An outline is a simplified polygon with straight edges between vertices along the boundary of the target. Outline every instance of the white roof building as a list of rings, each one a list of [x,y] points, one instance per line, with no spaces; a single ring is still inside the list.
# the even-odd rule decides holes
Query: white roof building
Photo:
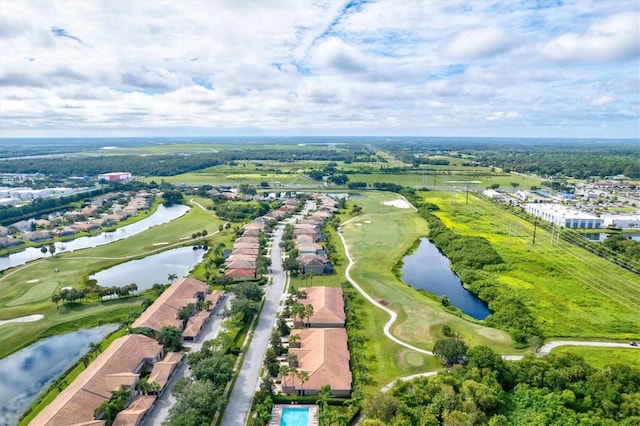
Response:
[[[612,214],[604,214],[601,216],[602,220],[602,225],[605,227],[630,228],[640,228],[640,214],[620,214],[616,215]]]
[[[525,211],[547,221],[566,228],[578,228],[589,229],[600,228],[602,225],[602,219],[592,214],[569,208],[558,204],[542,203],[527,203],[525,206]]]

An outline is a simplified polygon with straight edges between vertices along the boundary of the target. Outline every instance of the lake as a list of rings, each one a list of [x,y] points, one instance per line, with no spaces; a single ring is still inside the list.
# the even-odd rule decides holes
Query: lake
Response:
[[[635,241],[640,241],[640,234],[633,234],[629,233],[627,234],[623,233],[621,234],[599,233],[580,233],[583,237],[591,241],[597,241],[602,242],[609,236],[620,235],[626,238],[629,238]]]
[[[86,353],[91,342],[99,342],[107,335],[119,327],[115,324],[110,324],[93,328],[45,338],[0,360],[0,422],[0,426],[7,426],[17,424],[19,418],[40,393],[46,389],[52,381],[71,367]]]
[[[190,246],[170,250],[143,258],[122,263],[94,274],[89,277],[97,280],[98,285],[105,287],[121,287],[133,283],[137,285],[139,291],[151,288],[155,283],[164,284],[168,283],[168,274],[174,274],[180,277],[187,276],[196,265],[201,262],[206,251],[201,249],[195,250]]]
[[[403,265],[401,271],[403,280],[414,288],[425,290],[437,296],[447,296],[451,304],[457,307],[466,314],[476,319],[485,319],[490,312],[484,303],[474,295],[465,289],[457,275],[450,270],[449,261],[427,238],[421,238],[417,249],[402,259]]]
[[[185,214],[190,208],[184,205],[175,205],[170,207],[166,207],[159,205],[157,210],[151,215],[146,218],[134,223],[118,228],[113,232],[104,232],[98,235],[82,237],[63,243],[55,243],[56,248],[58,253],[63,252],[68,252],[86,248],[99,246],[130,237],[146,230],[153,226],[169,222]],[[44,257],[39,248],[30,247],[20,252],[14,253],[0,258],[0,271],[13,267],[21,265],[33,260]]]

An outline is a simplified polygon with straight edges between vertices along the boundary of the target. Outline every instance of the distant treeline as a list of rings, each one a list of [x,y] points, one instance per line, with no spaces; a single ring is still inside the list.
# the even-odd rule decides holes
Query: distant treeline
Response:
[[[576,140],[562,140],[550,141],[538,139],[505,139],[463,138],[458,140],[437,138],[433,140],[420,140],[410,139],[402,143],[380,143],[376,145],[391,153],[398,159],[407,163],[438,165],[443,160],[430,157],[437,155],[445,155],[462,158],[469,156],[474,160],[473,164],[490,167],[494,166],[509,171],[537,174],[541,176],[563,176],[581,178],[612,176],[621,174],[634,179],[640,178],[640,146],[637,141],[621,140],[594,141]]]
[[[0,173],[41,173],[54,178],[63,178],[71,176],[93,176],[114,171],[129,171],[136,175],[153,176],[170,176],[200,170],[205,168],[223,164],[233,164],[238,161],[255,160],[288,162],[303,161],[325,161],[368,162],[372,160],[367,152],[360,150],[308,150],[285,149],[279,150],[243,149],[237,150],[222,151],[215,153],[206,153],[171,155],[151,155],[142,157],[138,155],[113,155],[98,157],[73,155],[50,158],[23,158],[0,161]]]

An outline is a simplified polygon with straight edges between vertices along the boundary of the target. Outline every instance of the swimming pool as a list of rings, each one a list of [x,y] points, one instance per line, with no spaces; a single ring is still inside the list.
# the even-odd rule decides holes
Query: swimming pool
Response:
[[[307,426],[309,422],[309,408],[301,408],[283,407],[281,414],[280,426]]]

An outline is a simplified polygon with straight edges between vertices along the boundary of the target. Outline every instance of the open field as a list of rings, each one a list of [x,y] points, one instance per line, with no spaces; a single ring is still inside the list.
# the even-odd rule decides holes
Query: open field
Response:
[[[351,253],[356,263],[351,272],[353,278],[372,296],[398,313],[398,319],[392,330],[394,335],[413,345],[431,350],[435,340],[442,337],[439,329],[446,323],[470,345],[489,345],[499,352],[506,353],[516,352],[512,347],[510,337],[504,332],[477,324],[446,312],[439,303],[433,300],[399,280],[392,272],[394,266],[414,243],[418,237],[426,235],[428,231],[426,223],[414,211],[381,204],[398,198],[397,194],[377,192],[365,192],[365,198],[349,201],[349,206],[356,204],[363,207],[364,214],[343,227],[343,234],[349,245]],[[390,342],[382,336],[381,330],[388,318],[387,314],[375,308],[369,308],[378,328],[378,335],[371,340],[375,343],[373,349],[376,359],[385,359],[391,355],[387,353]],[[386,374],[376,368],[376,374]]]
[[[210,241],[217,241],[217,237],[212,235],[222,222],[211,212],[194,207],[185,215],[171,222],[153,227],[144,232],[110,244],[68,253],[62,252],[53,256],[31,262],[26,265],[6,271],[0,280],[0,319],[7,319],[34,314],[43,314],[45,319],[31,323],[16,323],[0,326],[0,358],[40,338],[48,328],[65,323],[106,314],[110,311],[125,307],[129,309],[139,306],[140,302],[139,298],[116,302],[89,304],[57,309],[50,299],[51,295],[65,286],[82,287],[85,277],[101,270],[135,258],[139,258],[190,242],[193,233],[206,229],[211,236],[207,237]],[[156,245],[167,241],[171,244]],[[221,235],[221,240],[229,236]],[[59,273],[53,272],[57,268]]]
[[[610,365],[617,364],[625,364],[640,369],[640,357],[637,350],[621,348],[606,348],[590,347],[568,346],[555,348],[551,353],[570,353],[584,358],[587,363],[596,368],[603,368]]]
[[[504,266],[495,267],[493,273],[501,290],[512,294],[523,301],[531,311],[546,338],[559,337],[622,339],[638,338],[640,334],[640,323],[638,317],[640,302],[640,277],[564,241],[556,245],[551,245],[549,232],[537,227],[536,244],[532,244],[533,225],[503,210],[494,203],[469,195],[469,204],[465,205],[465,194],[460,192],[428,192],[422,194],[426,201],[437,205],[442,209],[435,214],[449,227],[459,234],[480,236],[488,239],[505,262]],[[517,224],[517,243],[509,244],[509,228],[514,229]]]

